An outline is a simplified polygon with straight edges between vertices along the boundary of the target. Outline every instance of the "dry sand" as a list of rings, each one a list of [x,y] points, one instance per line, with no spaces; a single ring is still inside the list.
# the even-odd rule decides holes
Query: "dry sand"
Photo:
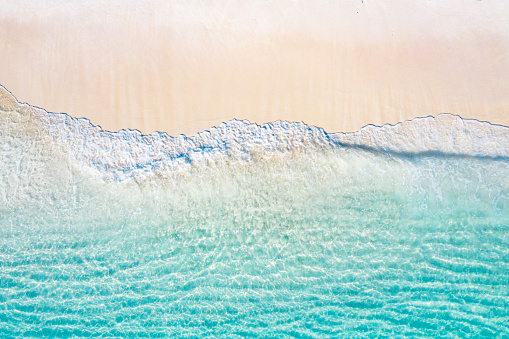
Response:
[[[6,0],[0,13],[0,82],[21,101],[55,112],[65,112],[76,117],[84,117],[108,130],[138,129],[145,133],[156,131],[191,135],[234,118],[260,123],[278,120],[300,121],[322,127],[329,132],[354,131],[367,124],[379,125],[445,112],[509,126],[509,3],[504,1],[414,1],[358,1],[349,3],[334,1],[162,1],[78,1],[61,2],[54,0]]]

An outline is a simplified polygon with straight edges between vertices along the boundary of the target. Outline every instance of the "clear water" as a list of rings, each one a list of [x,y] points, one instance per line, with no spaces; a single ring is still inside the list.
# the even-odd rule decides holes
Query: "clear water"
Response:
[[[352,143],[414,153],[428,150],[454,152],[456,156],[386,153],[341,146],[349,135],[328,135],[321,130],[301,124],[279,123],[261,126],[234,121],[190,139],[159,134],[144,137],[133,131],[107,133],[85,122],[20,104],[0,87],[0,338],[75,337],[129,338],[148,337],[192,338],[213,337],[328,338],[337,337],[467,337],[508,338],[509,329],[509,160],[509,129],[450,116],[405,123],[406,130],[371,127],[354,135]]]
[[[0,337],[225,337],[316,338],[339,337],[508,337],[509,325],[509,161],[456,156],[400,156],[338,146],[303,149],[251,159],[246,162],[223,160],[196,166],[191,165],[170,177],[153,174],[142,180],[123,182],[102,182],[73,169],[73,165],[48,148],[42,140],[32,142],[23,135],[3,133],[2,149],[0,228]]]

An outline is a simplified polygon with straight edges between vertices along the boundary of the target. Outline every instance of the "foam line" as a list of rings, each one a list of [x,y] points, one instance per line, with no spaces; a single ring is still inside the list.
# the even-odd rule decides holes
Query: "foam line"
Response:
[[[333,140],[344,145],[359,146],[376,150],[400,153],[437,153],[486,157],[509,157],[509,127],[474,120],[462,119],[460,116],[444,113],[434,117],[417,118],[393,125],[387,124],[383,126],[368,125],[356,132],[350,133],[341,133],[329,134]]]
[[[375,126],[369,125],[354,133],[340,133],[328,134],[323,129],[301,123],[281,121],[259,125],[245,121],[233,120],[191,137],[182,135],[175,137],[159,132],[144,136],[137,130],[124,130],[117,132],[109,132],[91,124],[89,120],[73,118],[65,113],[49,113],[42,109],[18,102],[12,94],[0,85],[0,109],[2,115],[10,115],[12,121],[22,121],[38,130],[49,139],[54,148],[66,154],[72,162],[88,169],[102,180],[122,181],[137,176],[170,171],[195,163],[205,163],[226,158],[235,161],[250,161],[257,156],[269,156],[274,153],[285,153],[304,148],[309,150],[342,146],[357,146],[385,152],[406,153],[419,153],[434,152],[459,155],[489,157],[509,157],[509,128],[475,120],[466,120],[452,114],[441,114],[436,117],[417,118],[394,125]]]

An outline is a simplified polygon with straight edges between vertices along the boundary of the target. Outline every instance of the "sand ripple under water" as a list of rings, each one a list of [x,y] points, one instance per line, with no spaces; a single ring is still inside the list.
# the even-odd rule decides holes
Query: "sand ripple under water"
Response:
[[[299,123],[278,122],[261,126],[234,120],[191,138],[160,133],[144,136],[136,131],[106,132],[82,119],[46,112],[17,101],[0,87],[0,240],[0,337],[312,337],[503,337],[509,333],[509,128],[447,115],[418,119],[393,126],[369,126],[353,134],[327,134],[324,130]]]

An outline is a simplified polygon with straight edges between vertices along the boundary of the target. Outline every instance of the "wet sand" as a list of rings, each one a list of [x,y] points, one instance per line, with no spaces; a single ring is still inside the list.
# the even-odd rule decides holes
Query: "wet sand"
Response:
[[[139,129],[145,134],[155,131],[191,135],[234,118],[260,123],[278,120],[300,121],[324,128],[327,132],[355,131],[367,124],[381,125],[444,112],[509,126],[509,4],[474,1],[449,1],[445,4],[423,1],[410,5],[403,1],[357,2],[347,5],[324,1],[284,1],[273,3],[259,1],[173,2],[114,2],[109,4],[70,2],[64,5],[49,0],[18,3],[8,0],[0,16],[0,82],[22,102],[41,107],[51,112],[65,112],[76,117],[84,117],[108,130]]]

